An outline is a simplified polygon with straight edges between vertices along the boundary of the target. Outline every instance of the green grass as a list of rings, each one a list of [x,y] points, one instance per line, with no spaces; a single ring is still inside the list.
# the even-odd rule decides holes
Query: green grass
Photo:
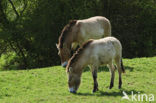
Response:
[[[149,58],[145,58],[125,59],[123,60],[126,70],[126,74],[123,75],[123,83],[122,88],[120,91],[118,88],[118,75],[116,71],[115,84],[115,86],[110,90],[108,89],[110,81],[110,74],[108,70],[108,68],[100,68],[99,72],[98,73],[99,91],[96,93],[92,94],[93,81],[92,79],[91,72],[87,70],[83,72],[81,84],[79,89],[76,94],[72,94],[68,92],[67,79],[65,69],[60,66],[57,66],[45,68],[29,70],[6,71],[1,71],[0,74],[0,103],[128,103],[133,101],[123,100],[121,100],[122,95],[123,97],[122,91],[125,91],[130,97],[131,95],[131,91],[133,91],[137,95],[139,91],[141,95],[142,94],[146,93],[147,94],[154,94],[156,99],[156,57],[153,57]]]

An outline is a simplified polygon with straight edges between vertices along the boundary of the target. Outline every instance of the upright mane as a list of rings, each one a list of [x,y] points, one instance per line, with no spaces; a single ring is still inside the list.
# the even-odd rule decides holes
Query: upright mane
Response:
[[[59,38],[59,48],[63,48],[63,44],[66,37],[68,33],[71,29],[72,26],[76,24],[77,20],[73,20],[69,21],[69,22],[63,29]]]
[[[69,61],[67,66],[69,66],[67,68],[69,69],[70,66],[77,61],[81,54],[83,53],[84,49],[88,47],[91,42],[92,44],[93,40],[94,39],[91,39],[89,40],[82,45],[83,46],[79,48],[73,55]],[[68,69],[67,71],[69,71]]]

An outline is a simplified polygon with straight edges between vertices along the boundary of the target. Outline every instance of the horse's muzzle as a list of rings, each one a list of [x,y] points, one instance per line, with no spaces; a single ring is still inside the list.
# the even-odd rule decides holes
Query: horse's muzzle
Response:
[[[69,92],[72,93],[74,93],[75,95],[76,91],[72,88],[69,88]]]
[[[68,63],[69,62],[65,62],[61,64],[63,66],[61,67],[66,67]]]

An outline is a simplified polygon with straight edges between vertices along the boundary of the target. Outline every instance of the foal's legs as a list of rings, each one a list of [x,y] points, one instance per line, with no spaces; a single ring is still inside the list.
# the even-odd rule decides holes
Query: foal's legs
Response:
[[[114,85],[115,71],[115,69],[113,63],[109,63],[111,64],[108,64],[109,70],[110,68],[111,78],[110,85],[109,89],[111,89]]]
[[[121,72],[122,74],[121,63],[121,59],[122,58],[118,57],[116,58],[115,59],[116,65],[118,69],[119,77],[119,87],[118,88],[120,89],[122,85],[122,79]]]
[[[93,93],[97,91],[98,91],[98,87],[97,76],[97,71],[98,69],[94,67],[93,69],[92,67],[92,74],[94,82]]]

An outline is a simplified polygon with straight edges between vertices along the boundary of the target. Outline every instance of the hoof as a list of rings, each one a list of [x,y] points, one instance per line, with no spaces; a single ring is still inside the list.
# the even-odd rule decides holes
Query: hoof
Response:
[[[97,89],[99,88],[95,89],[91,92],[95,93],[95,92],[99,90]]]
[[[112,85],[108,88],[111,89],[113,88],[113,85]]]
[[[119,86],[118,89],[121,89],[121,86]]]

